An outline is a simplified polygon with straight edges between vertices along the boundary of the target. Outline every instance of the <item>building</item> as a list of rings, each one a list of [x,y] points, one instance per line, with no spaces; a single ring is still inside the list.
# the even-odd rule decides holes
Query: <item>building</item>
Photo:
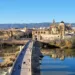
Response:
[[[32,33],[32,37],[34,41],[36,37],[38,41],[39,40],[50,41],[57,40],[64,39],[66,34],[71,33],[73,33],[73,32],[72,28],[66,25],[65,24],[62,20],[60,23],[55,23],[54,19],[53,22],[48,29],[46,28],[33,29]],[[66,33],[66,32],[67,32],[68,33]]]

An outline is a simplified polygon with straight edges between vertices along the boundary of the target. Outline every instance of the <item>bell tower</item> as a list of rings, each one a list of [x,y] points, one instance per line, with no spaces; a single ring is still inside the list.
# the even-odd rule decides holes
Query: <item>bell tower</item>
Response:
[[[55,24],[55,19],[53,19],[53,24]]]
[[[65,25],[63,21],[62,20],[59,24],[60,30],[60,35],[61,39],[64,39],[65,31]]]

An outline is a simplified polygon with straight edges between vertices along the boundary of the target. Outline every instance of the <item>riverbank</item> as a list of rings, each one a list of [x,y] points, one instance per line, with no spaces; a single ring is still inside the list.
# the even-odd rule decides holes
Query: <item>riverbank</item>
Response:
[[[60,58],[60,60],[64,60],[66,56],[67,57],[75,57],[75,49],[50,49],[46,48],[48,49],[41,49],[41,53],[44,55],[47,55],[55,59],[58,58]]]
[[[9,67],[11,67],[12,66],[14,61],[15,61],[16,58],[19,53],[19,47],[17,46],[12,47],[11,45],[11,47],[9,46],[5,47],[7,48],[3,47],[0,53],[0,57],[2,57],[3,62],[0,62],[0,68],[3,69]]]
[[[60,48],[61,49],[74,49],[75,47],[75,38],[74,37],[71,39],[65,39],[54,41],[50,42],[49,45],[51,46],[55,46]]]

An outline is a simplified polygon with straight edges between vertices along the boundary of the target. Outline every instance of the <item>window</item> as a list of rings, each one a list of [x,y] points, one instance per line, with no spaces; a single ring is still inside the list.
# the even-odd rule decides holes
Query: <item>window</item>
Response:
[[[44,33],[45,35],[45,32]]]
[[[37,35],[37,30],[36,33]]]
[[[40,32],[37,33],[40,34]]]
[[[42,32],[41,33],[42,35]]]

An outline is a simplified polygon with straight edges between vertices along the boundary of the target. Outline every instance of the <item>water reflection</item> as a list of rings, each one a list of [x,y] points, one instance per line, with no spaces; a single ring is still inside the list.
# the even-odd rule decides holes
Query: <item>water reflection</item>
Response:
[[[70,57],[68,58],[72,57],[70,58],[75,57],[75,49],[67,49],[63,50],[59,49],[42,49],[41,51],[43,55],[47,55],[55,59],[58,58],[61,60],[64,60],[65,58],[66,57]]]
[[[50,49],[46,50],[42,50],[42,52],[44,55],[44,56],[41,61],[40,69],[41,71],[41,75],[75,75],[75,50],[71,49],[73,50],[70,49],[62,50],[57,49],[53,50],[48,50]]]
[[[4,62],[3,61],[2,57],[0,57],[0,63]]]

